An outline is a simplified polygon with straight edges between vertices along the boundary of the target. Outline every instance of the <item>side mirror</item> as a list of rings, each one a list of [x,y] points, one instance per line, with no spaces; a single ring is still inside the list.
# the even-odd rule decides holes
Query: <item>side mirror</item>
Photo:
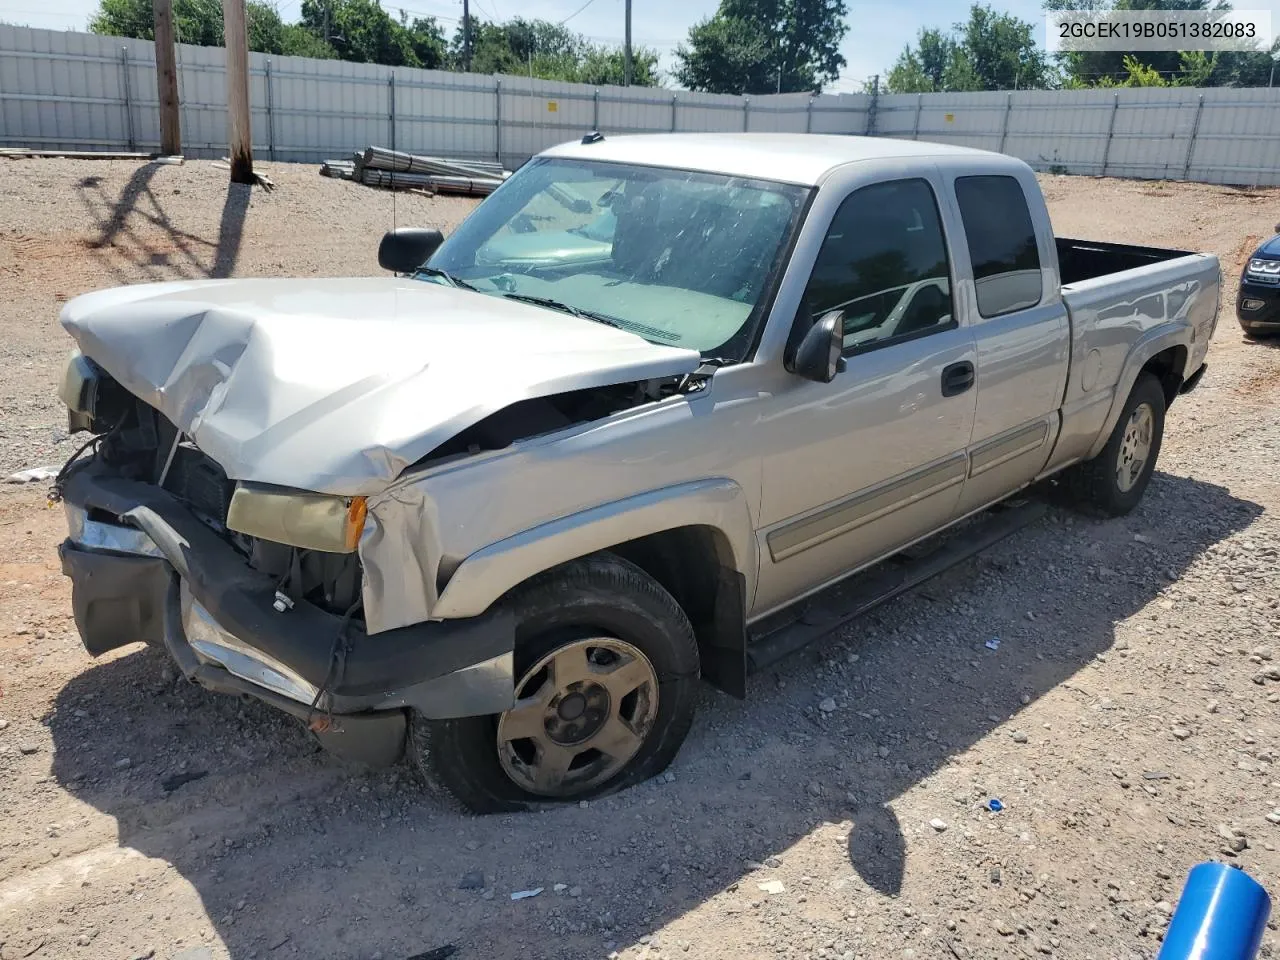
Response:
[[[385,233],[379,245],[378,256],[379,265],[386,270],[398,273],[411,273],[418,269],[436,250],[444,240],[442,232],[435,229],[411,228],[403,228]]]
[[[843,313],[837,309],[825,314],[814,323],[800,340],[788,369],[799,376],[821,383],[829,383],[845,366],[843,356]]]

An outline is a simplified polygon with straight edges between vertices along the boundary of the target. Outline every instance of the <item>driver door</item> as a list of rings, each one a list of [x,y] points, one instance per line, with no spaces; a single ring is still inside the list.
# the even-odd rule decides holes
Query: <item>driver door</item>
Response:
[[[932,532],[954,518],[967,472],[967,448],[974,423],[976,350],[970,331],[959,324],[953,305],[954,283],[933,177],[917,177],[870,185],[850,192],[833,215],[806,288],[802,310],[817,318],[834,309],[843,312],[846,368],[827,385],[795,378],[778,399],[777,416],[769,418],[770,442],[763,464],[762,527],[758,536],[762,567],[754,615],[761,615]]]

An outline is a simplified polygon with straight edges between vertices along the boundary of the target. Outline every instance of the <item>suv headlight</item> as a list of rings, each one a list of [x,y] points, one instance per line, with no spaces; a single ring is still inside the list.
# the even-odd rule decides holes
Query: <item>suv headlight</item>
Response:
[[[306,549],[335,553],[351,553],[357,549],[367,512],[366,497],[345,497],[296,491],[285,488],[243,482],[238,484],[233,494],[226,523],[229,528],[249,536]]]
[[[1249,261],[1246,273],[1264,276],[1276,276],[1280,275],[1280,260],[1273,260],[1253,259]]]

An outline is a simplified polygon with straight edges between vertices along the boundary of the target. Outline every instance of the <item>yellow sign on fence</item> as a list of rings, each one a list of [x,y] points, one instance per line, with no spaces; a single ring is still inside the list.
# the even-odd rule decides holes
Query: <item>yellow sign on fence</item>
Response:
[[[547,103],[547,111],[553,113],[558,112],[558,102],[554,100],[548,100]]]

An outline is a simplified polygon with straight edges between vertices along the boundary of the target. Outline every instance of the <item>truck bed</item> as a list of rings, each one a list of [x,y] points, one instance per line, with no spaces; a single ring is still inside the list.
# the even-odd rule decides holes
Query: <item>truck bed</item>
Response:
[[[1062,285],[1071,284],[1191,255],[1192,251],[1186,251],[1057,237],[1056,242]]]

